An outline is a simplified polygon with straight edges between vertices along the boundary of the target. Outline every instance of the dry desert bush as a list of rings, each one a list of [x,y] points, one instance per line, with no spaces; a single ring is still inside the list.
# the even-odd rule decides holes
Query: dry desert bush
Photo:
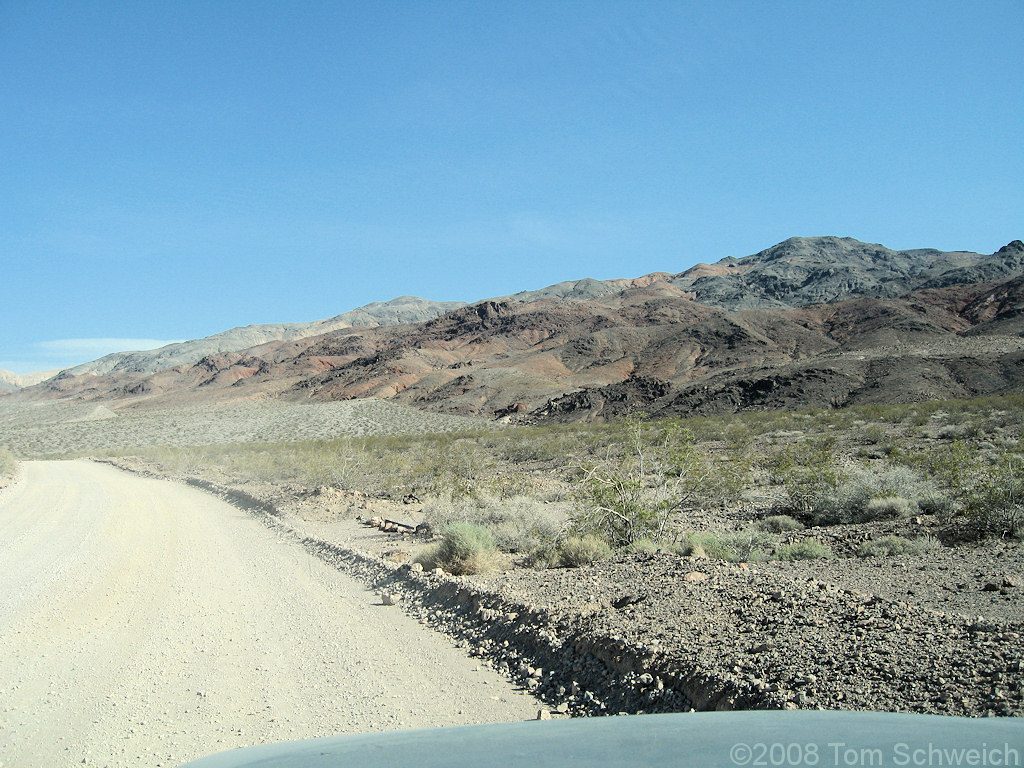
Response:
[[[7,482],[16,475],[18,468],[18,461],[14,454],[9,450],[5,448],[0,448],[0,484]]]
[[[456,575],[468,575],[488,572],[493,568],[496,561],[497,546],[489,530],[483,526],[468,522],[456,522],[448,525],[442,532],[440,541],[427,548],[417,556],[416,561],[428,569],[441,568],[447,572]]]

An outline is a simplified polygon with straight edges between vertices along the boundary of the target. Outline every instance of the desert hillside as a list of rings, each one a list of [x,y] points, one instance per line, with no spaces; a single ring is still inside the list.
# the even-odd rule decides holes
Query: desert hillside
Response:
[[[1022,329],[1024,243],[1016,240],[991,255],[925,249],[898,251],[844,237],[793,238],[744,259],[729,258],[676,273],[660,272],[632,279],[574,281],[467,305],[433,303],[408,297],[298,328],[274,325],[275,338],[246,328],[137,357],[122,355],[70,370],[21,394],[22,399],[55,398],[173,404],[272,397],[301,403],[377,397],[440,412],[527,422],[603,418],[638,406],[654,414],[730,412],[747,409],[896,402],[1005,393],[1019,388],[1024,372]]]

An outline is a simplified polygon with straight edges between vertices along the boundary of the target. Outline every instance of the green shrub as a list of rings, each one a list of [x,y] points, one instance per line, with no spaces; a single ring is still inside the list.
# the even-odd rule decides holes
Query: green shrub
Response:
[[[707,554],[700,545],[694,543],[688,534],[677,541],[666,542],[662,544],[662,549],[669,553],[681,556],[689,557],[702,558],[707,557]]]
[[[1016,456],[1007,456],[996,464],[979,472],[967,493],[963,510],[968,531],[976,536],[1024,537],[1024,460]]]
[[[657,552],[660,548],[657,542],[649,538],[641,538],[634,541],[625,548],[627,552],[640,554]]]
[[[812,539],[807,539],[793,543],[781,545],[775,548],[773,559],[785,561],[833,558],[834,554],[828,546],[819,541]]]
[[[829,525],[908,517],[918,511],[917,499],[934,497],[936,490],[933,484],[923,479],[910,467],[889,465],[884,467],[867,469],[858,467],[850,470],[842,480],[831,488],[822,488],[809,500],[807,516],[813,525]]]
[[[768,560],[768,553],[774,548],[775,536],[752,527],[738,531],[722,532],[707,531],[687,534],[679,549],[686,551],[688,547],[690,556],[700,556],[732,562],[756,562]]]
[[[907,518],[919,512],[919,506],[914,502],[901,497],[882,497],[870,499],[862,509],[852,515],[855,522],[862,522]]]
[[[664,483],[665,473],[654,469],[651,446],[646,435],[642,414],[633,414],[617,426],[620,432],[619,456],[609,455],[606,459],[584,467],[582,480],[577,489],[577,507],[572,516],[573,528],[582,535],[593,534],[617,546],[625,546],[640,538],[662,536],[675,505],[666,492]]]
[[[788,515],[772,515],[756,522],[757,527],[762,530],[774,533],[784,533],[803,529],[804,525],[794,518]]]
[[[559,564],[565,567],[577,567],[587,565],[610,556],[613,548],[604,540],[594,534],[587,534],[582,536],[570,536],[559,543],[557,550]]]
[[[863,558],[870,557],[905,555],[917,556],[933,550],[940,546],[936,540],[930,537],[911,539],[893,535],[889,535],[863,542],[856,550],[856,555]]]
[[[16,457],[12,452],[5,448],[0,448],[0,480],[10,479],[17,473],[18,463]]]
[[[557,538],[564,524],[565,514],[559,505],[546,504],[534,496],[515,496],[504,500],[484,494],[473,497],[463,497],[455,500],[434,498],[427,501],[422,510],[424,518],[434,530],[442,530],[454,523],[470,523],[484,527],[491,533],[498,548],[504,551],[514,553],[526,552]]]
[[[576,491],[576,508],[572,516],[573,527],[579,534],[594,533],[615,546],[626,546],[639,539],[663,540],[674,516],[694,510],[727,506],[741,497],[750,465],[744,454],[715,457],[699,441],[690,427],[708,426],[692,420],[686,428],[674,421],[663,423],[660,428],[645,421],[642,414],[631,414],[622,422],[612,425],[606,438],[610,441],[605,459],[585,462]]]
[[[553,543],[545,543],[535,547],[526,554],[522,561],[523,566],[540,570],[556,567],[559,563],[559,556],[558,547]]]
[[[440,563],[440,541],[425,547],[413,557],[413,562],[421,564],[425,570],[430,570],[439,567],[444,567]]]
[[[831,443],[824,440],[798,443],[766,455],[762,462],[773,481],[784,486],[786,493],[784,510],[816,521],[830,516],[837,489],[845,476],[836,459]]]
[[[487,572],[493,565],[496,549],[495,542],[489,531],[481,526],[466,522],[457,522],[447,526],[442,533],[442,540],[420,554],[415,560],[429,569],[439,567],[455,575],[464,575]]]
[[[954,510],[955,506],[952,501],[948,496],[941,492],[936,491],[921,497],[917,501],[918,506],[922,513],[942,516],[946,516]]]

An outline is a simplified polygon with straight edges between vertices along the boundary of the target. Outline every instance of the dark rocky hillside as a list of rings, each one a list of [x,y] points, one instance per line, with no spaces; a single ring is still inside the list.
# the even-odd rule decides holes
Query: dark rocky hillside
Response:
[[[811,238],[795,237],[742,260],[726,259],[714,265],[700,265],[671,279],[673,284],[693,292],[697,301],[731,309],[745,309],[759,307],[792,307],[831,302],[860,296],[895,297],[920,288],[941,287],[996,280],[1021,273],[1024,269],[1024,243],[1016,240],[989,257],[965,252],[942,252],[930,249],[894,251],[879,245],[863,243],[850,238],[824,237]]]

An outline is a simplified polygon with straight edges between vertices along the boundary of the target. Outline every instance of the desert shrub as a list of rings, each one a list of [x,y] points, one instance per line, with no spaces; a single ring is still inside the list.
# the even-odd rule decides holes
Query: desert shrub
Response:
[[[577,567],[587,565],[610,556],[613,548],[604,540],[594,534],[587,534],[582,536],[569,536],[559,543],[557,550],[559,564],[565,567]]]
[[[780,545],[775,548],[773,559],[785,561],[832,558],[834,554],[828,546],[819,541],[812,539],[807,539],[793,543]]]
[[[959,440],[977,438],[985,434],[981,425],[973,422],[947,424],[938,431],[938,438],[948,440]]]
[[[681,510],[728,506],[741,498],[751,467],[751,462],[747,452],[736,446],[737,439],[731,440],[732,448],[726,455],[713,456],[699,442],[692,429],[694,420],[690,420],[689,425],[685,426],[677,422],[670,422],[662,431],[658,438],[659,446],[657,458],[660,463],[659,469],[665,476],[669,492],[675,500],[675,508]],[[704,432],[710,432],[708,425],[704,424]]]
[[[540,570],[556,567],[558,565],[559,558],[557,546],[554,542],[548,542],[537,546],[527,552],[520,562],[523,566]]]
[[[518,496],[503,500],[486,495],[456,499],[429,499],[422,509],[424,518],[434,530],[442,530],[453,523],[470,523],[481,526],[488,530],[501,550],[514,553],[526,552],[555,539],[560,533],[564,524],[565,516],[558,505],[546,504],[533,496]]]
[[[831,444],[826,441],[798,443],[767,454],[762,458],[762,464],[773,481],[782,485],[786,493],[786,499],[782,506],[784,510],[813,520],[828,516],[839,485],[845,476],[836,459]]]
[[[421,564],[425,569],[430,570],[441,566],[439,561],[440,557],[440,549],[441,543],[438,542],[425,547],[413,557],[413,562]]]
[[[481,479],[491,471],[493,463],[488,455],[475,443],[467,438],[448,440],[447,444],[432,446],[435,450],[424,451],[409,483],[417,495],[430,496],[455,500],[476,496],[479,492]]]
[[[811,499],[808,506],[807,517],[814,525],[828,525],[886,519],[910,516],[918,511],[917,499],[932,497],[936,491],[934,485],[924,480],[910,467],[895,465],[888,465],[880,468],[856,468],[848,472],[841,482],[830,489],[824,489]]]
[[[952,500],[946,495],[938,490],[923,496],[917,500],[918,506],[922,513],[945,516],[952,512],[955,506]]]
[[[1015,453],[995,451],[983,452],[964,441],[954,441],[938,449],[919,453],[906,459],[938,482],[944,489],[925,501],[929,506],[940,505],[936,511],[954,516],[959,521],[962,532],[973,538],[983,538],[988,536],[1017,537],[1024,535],[1024,458]]]
[[[546,542],[553,541],[561,533],[564,526],[564,517],[553,510],[551,505],[545,505],[535,499],[527,497],[517,497],[492,513],[484,523],[492,533],[499,548],[505,551],[515,553],[528,551]]]
[[[1020,457],[1008,456],[978,474],[966,494],[963,513],[967,531],[977,537],[989,536],[1012,537],[1024,537],[1024,462]]]
[[[870,499],[864,507],[853,515],[854,521],[861,522],[904,518],[909,517],[919,511],[917,503],[901,497],[882,497]]]
[[[589,463],[582,467],[576,495],[576,509],[572,517],[573,528],[581,534],[594,533],[615,546],[626,546],[639,539],[663,540],[673,515],[691,510],[727,505],[741,496],[749,463],[742,454],[716,459],[699,445],[692,431],[676,422],[668,422],[656,430],[644,422],[642,414],[633,414],[617,426],[616,438],[604,460]]]
[[[659,544],[650,538],[641,538],[633,541],[626,547],[626,551],[639,554],[644,553],[653,553],[659,551]]]
[[[963,497],[983,466],[976,452],[970,445],[962,441],[955,441],[934,449],[907,453],[902,456],[903,463],[922,473],[945,489],[953,499],[959,499]]]
[[[706,558],[707,554],[701,546],[693,541],[688,534],[682,536],[677,540],[664,542],[659,546],[665,552],[681,556],[700,558]]]
[[[803,529],[804,525],[790,515],[773,515],[760,520],[756,524],[759,529],[769,532],[776,533],[783,533]]]
[[[537,461],[552,461],[572,454],[578,449],[579,432],[566,427],[532,427],[511,429],[503,433],[493,444],[494,453],[503,460],[514,463],[521,463]]]
[[[9,450],[5,448],[0,448],[0,481],[11,478],[16,474],[18,467],[18,463],[14,454]]]
[[[577,488],[577,505],[571,519],[575,530],[583,535],[592,533],[616,546],[626,546],[638,538],[662,536],[675,504],[665,491],[662,474],[654,473],[652,452],[645,434],[641,415],[632,415],[621,426],[622,445],[618,456],[609,455],[602,461],[584,467],[581,481]]]
[[[768,559],[768,553],[774,548],[775,538],[770,533],[753,528],[749,528],[738,531],[719,532],[715,531],[706,531],[687,534],[679,545],[679,549],[693,556],[705,556],[709,558],[737,562],[764,561]]]
[[[889,535],[863,542],[857,548],[856,555],[863,558],[870,557],[905,555],[920,555],[933,550],[941,546],[935,539],[927,537],[911,539],[893,535]]]
[[[876,423],[865,426],[862,430],[863,437],[865,441],[871,444],[878,445],[882,444],[888,441],[888,432],[885,426],[881,424]]]
[[[496,548],[494,540],[489,531],[481,526],[465,522],[449,524],[442,533],[442,540],[424,551],[415,559],[428,569],[438,567],[458,576],[485,572],[492,567]]]
[[[911,469],[905,466],[888,464],[881,467],[863,468],[853,471],[848,481],[851,486],[863,489],[863,494],[871,498],[897,497],[913,501],[934,491],[934,487]]]

